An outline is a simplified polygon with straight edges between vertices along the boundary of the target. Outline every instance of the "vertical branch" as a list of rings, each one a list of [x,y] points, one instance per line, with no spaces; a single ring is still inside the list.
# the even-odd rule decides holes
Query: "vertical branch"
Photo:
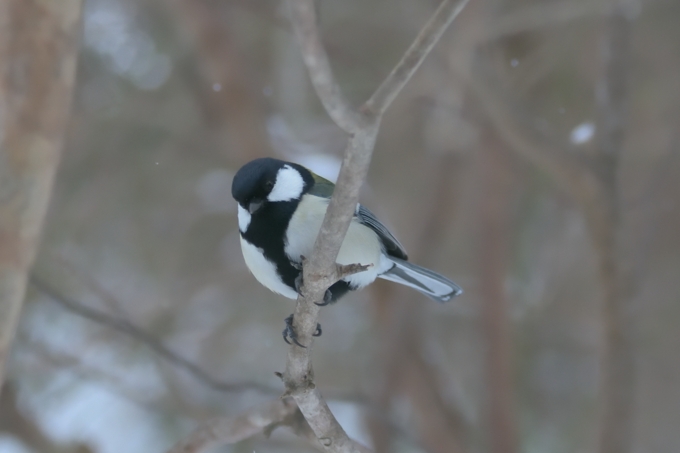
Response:
[[[81,0],[62,0],[58,2],[46,2],[35,0],[0,0],[0,383],[24,298],[28,272],[35,256],[51,190],[67,120],[75,76]]]
[[[634,367],[632,319],[626,312],[636,277],[632,264],[626,260],[625,245],[630,242],[623,239],[622,203],[618,175],[620,156],[623,149],[627,121],[628,79],[631,54],[631,21],[626,16],[625,1],[618,1],[605,21],[602,48],[603,72],[596,89],[598,116],[598,151],[592,160],[582,159],[567,150],[539,140],[516,120],[511,109],[499,95],[493,83],[484,83],[481,76],[466,79],[496,131],[511,145],[509,150],[551,176],[555,182],[576,200],[585,216],[598,262],[598,270],[603,299],[602,312],[600,410],[599,453],[625,453],[632,450],[632,441],[634,410]]]
[[[382,114],[408,81],[460,10],[452,5],[464,4],[468,1],[444,0],[392,73],[378,89],[381,100],[375,108],[365,104],[360,108],[361,114],[348,106],[333,75],[316,26],[316,16],[314,12],[314,0],[289,0],[293,26],[298,37],[305,62],[318,95],[327,111],[337,125],[351,134],[346,150],[336,186],[310,258],[303,268],[303,284],[294,315],[294,326],[302,343],[309,345],[306,349],[291,345],[285,371],[282,377],[289,395],[293,397],[317,437],[329,452],[357,452],[362,448],[349,438],[332,414],[315,384],[310,355],[312,342],[312,335],[316,328],[319,308],[314,302],[322,301],[326,289],[336,281],[353,271],[336,265],[335,260],[356,208],[360,189],[367,174]]]
[[[377,313],[377,329],[382,343],[378,353],[379,378],[375,387],[376,409],[382,412],[380,417],[370,417],[369,421],[376,452],[381,453],[392,451],[390,427],[385,421],[392,403],[398,397],[408,398],[416,414],[419,442],[433,453],[458,453],[464,451],[461,433],[462,417],[448,406],[442,396],[441,387],[437,381],[434,367],[422,358],[423,344],[420,306],[412,303],[403,291],[395,297],[391,288],[381,288],[376,296]],[[421,223],[416,235],[414,251],[420,258],[434,255],[442,235],[449,228],[457,206],[456,192],[451,181],[456,181],[465,168],[457,157],[452,153],[434,159],[434,164],[430,165],[432,177],[431,190],[426,196],[421,195],[422,199],[430,200],[428,213]]]
[[[512,353],[513,349],[509,330],[507,300],[504,284],[507,273],[508,256],[510,249],[510,221],[512,200],[513,178],[509,167],[511,163],[499,149],[502,145],[488,130],[486,135],[491,137],[483,144],[484,149],[481,153],[483,190],[481,205],[479,234],[480,254],[479,278],[482,301],[482,320],[487,352],[486,361],[486,368],[488,395],[488,418],[492,453],[515,453],[518,445],[513,392]]]
[[[627,110],[627,85],[631,50],[630,39],[632,24],[625,14],[623,2],[619,2],[606,21],[602,46],[603,72],[596,90],[598,110],[598,142],[599,148],[595,163],[595,169],[600,178],[603,194],[600,209],[591,211],[591,221],[599,264],[604,299],[602,317],[603,326],[602,337],[600,399],[601,409],[599,453],[623,453],[632,451],[632,440],[634,409],[634,363],[631,321],[626,313],[626,306],[632,295],[623,288],[629,288],[634,275],[625,275],[632,266],[626,266],[623,260],[625,256],[621,204],[621,196],[618,178],[619,163],[624,144]]]

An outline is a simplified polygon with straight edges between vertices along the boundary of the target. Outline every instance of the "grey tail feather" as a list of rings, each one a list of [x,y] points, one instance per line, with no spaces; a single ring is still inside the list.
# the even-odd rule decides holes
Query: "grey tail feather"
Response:
[[[412,288],[424,294],[438,302],[445,302],[463,293],[462,288],[449,279],[437,273],[425,268],[397,258],[389,257],[394,264],[392,268],[378,277],[380,278],[399,283]]]

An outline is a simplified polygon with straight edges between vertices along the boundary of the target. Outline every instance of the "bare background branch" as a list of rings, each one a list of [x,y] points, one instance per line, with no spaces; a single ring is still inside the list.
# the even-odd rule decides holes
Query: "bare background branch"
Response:
[[[275,393],[274,388],[250,382],[224,382],[211,376],[204,370],[194,363],[171,350],[164,345],[152,335],[123,318],[119,318],[89,307],[62,294],[34,274],[30,279],[30,284],[55,302],[61,305],[66,309],[84,318],[122,333],[146,345],[154,352],[178,368],[186,371],[195,378],[214,390],[229,392],[242,392],[252,390],[267,394]]]
[[[267,403],[249,410],[236,417],[228,419],[217,419],[211,420],[199,426],[187,439],[183,440],[171,449],[168,453],[198,453],[208,451],[214,448],[237,443],[252,436],[274,429],[278,425],[284,424],[286,420],[293,418],[298,406],[290,399],[284,399]]]

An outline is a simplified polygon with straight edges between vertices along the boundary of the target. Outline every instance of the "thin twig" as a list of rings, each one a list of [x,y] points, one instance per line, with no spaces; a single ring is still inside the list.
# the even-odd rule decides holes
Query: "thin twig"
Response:
[[[282,398],[251,409],[235,417],[212,419],[200,425],[187,437],[174,446],[168,453],[200,453],[216,447],[235,443],[262,432],[268,435],[278,426],[288,426],[298,435],[316,443],[319,441],[297,409],[291,398]],[[277,390],[263,385],[247,382],[226,383],[213,378],[197,365],[182,357],[165,346],[153,336],[124,319],[118,318],[87,306],[71,298],[65,296],[35,275],[31,275],[30,282],[32,286],[66,309],[86,319],[113,329],[147,345],[151,350],[174,365],[188,372],[197,379],[214,390],[230,392],[256,391],[267,394],[278,394]],[[338,266],[338,275],[343,276],[362,270],[362,267],[348,266]],[[367,398],[354,395],[345,395],[340,398],[365,404]],[[357,444],[359,453],[368,453],[369,449]],[[73,357],[59,356],[60,360],[73,360]],[[45,360],[56,360],[50,356]],[[122,393],[130,393],[119,388]]]
[[[332,72],[327,54],[320,37],[314,0],[307,0],[301,1],[293,0],[288,2],[292,24],[301,47],[304,61],[308,69],[312,83],[320,99],[329,115],[337,125],[350,134],[356,131],[362,121],[357,112],[353,110],[336,81]]]
[[[470,0],[444,0],[423,28],[397,65],[364,105],[361,109],[372,112],[377,115],[382,115],[394,100],[441,37],[444,32]]]
[[[454,65],[450,65],[451,70],[465,81],[487,117],[500,136],[509,145],[508,150],[550,176],[555,184],[566,193],[570,194],[582,208],[587,217],[600,216],[600,206],[604,202],[602,182],[598,177],[591,160],[575,153],[570,153],[568,149],[549,139],[540,136],[520,121],[510,102],[500,94],[494,80],[486,80],[490,78],[479,70],[474,77],[469,77],[455,69]]]
[[[497,17],[490,18],[491,22],[481,32],[479,39],[480,44],[503,39],[511,36],[562,25],[577,20],[607,15],[613,0],[563,0],[559,2],[539,2],[519,7]]]
[[[201,453],[222,446],[236,443],[261,433],[269,433],[276,427],[295,414],[297,407],[292,400],[288,398],[269,402],[253,408],[235,417],[213,419],[199,425],[187,438],[182,440],[169,450],[168,453]]]
[[[157,354],[174,365],[185,370],[194,377],[212,389],[227,392],[241,392],[249,390],[269,394],[277,393],[272,387],[250,382],[238,382],[230,383],[221,381],[211,376],[199,366],[166,347],[160,341],[150,334],[126,320],[105,313],[87,306],[73,299],[63,295],[49,284],[35,275],[31,275],[30,280],[31,285],[54,301],[70,311],[84,318],[125,334],[146,345]]]
[[[324,449],[319,440],[315,435],[292,398],[282,398],[252,408],[237,416],[225,418],[215,418],[200,424],[190,435],[173,446],[167,453],[202,453],[227,445],[234,444],[259,434],[269,437],[273,431],[279,427],[288,427],[299,437],[306,439],[319,449]],[[364,447],[359,446],[359,453],[371,453]]]
[[[294,326],[302,343],[309,346],[303,348],[293,345],[289,350],[285,373],[282,377],[286,387],[286,395],[292,396],[314,432],[328,452],[356,452],[364,449],[348,437],[331,412],[315,384],[311,360],[312,335],[316,329],[319,307],[313,303],[322,301],[327,288],[339,278],[335,261],[358,201],[360,189],[367,174],[382,114],[411,77],[467,0],[456,2],[445,0],[387,79],[361,109],[361,114],[350,109],[335,81],[318,33],[313,0],[289,0],[292,22],[298,37],[305,62],[316,90],[329,115],[340,127],[351,133],[335,189],[309,261],[303,268],[304,283],[295,309]]]
[[[163,400],[159,401],[156,396],[138,388],[133,384],[124,383],[120,375],[126,371],[105,365],[99,366],[86,361],[79,350],[66,353],[60,350],[54,350],[48,343],[37,341],[25,333],[21,332],[17,334],[16,342],[35,359],[34,361],[39,364],[39,368],[43,373],[48,374],[62,370],[68,370],[77,379],[82,381],[95,382],[105,387],[113,393],[146,410],[160,412],[168,409]],[[190,416],[190,414],[183,412],[182,416]]]

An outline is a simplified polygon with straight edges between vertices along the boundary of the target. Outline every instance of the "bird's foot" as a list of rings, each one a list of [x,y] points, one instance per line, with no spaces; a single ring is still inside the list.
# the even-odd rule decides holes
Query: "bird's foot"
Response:
[[[295,289],[298,294],[301,294],[301,289],[303,285],[302,280],[302,272],[300,272],[298,276],[295,278],[294,283]]]
[[[307,348],[298,341],[297,334],[293,326],[293,313],[285,319],[286,326],[282,333],[284,341],[288,344],[291,344],[291,341],[301,348]],[[316,329],[312,336],[316,337],[321,336],[322,332],[321,325],[317,323]]]
[[[301,289],[303,285],[303,266],[306,260],[305,256],[301,255],[299,262],[291,262],[291,265],[300,272],[294,281],[295,289],[298,294],[301,294]]]
[[[313,302],[318,306],[326,306],[332,303],[332,294],[330,290],[331,289],[327,289],[324,295],[324,297],[323,302]]]
[[[300,255],[300,263],[292,263],[293,267],[300,271],[299,275],[294,280],[295,289],[298,294],[301,294],[301,289],[303,285],[302,263],[304,263],[306,259],[305,256]],[[316,302],[314,303],[319,306],[324,306],[329,305],[332,301],[332,293],[328,288],[325,293],[323,302],[318,303]]]

